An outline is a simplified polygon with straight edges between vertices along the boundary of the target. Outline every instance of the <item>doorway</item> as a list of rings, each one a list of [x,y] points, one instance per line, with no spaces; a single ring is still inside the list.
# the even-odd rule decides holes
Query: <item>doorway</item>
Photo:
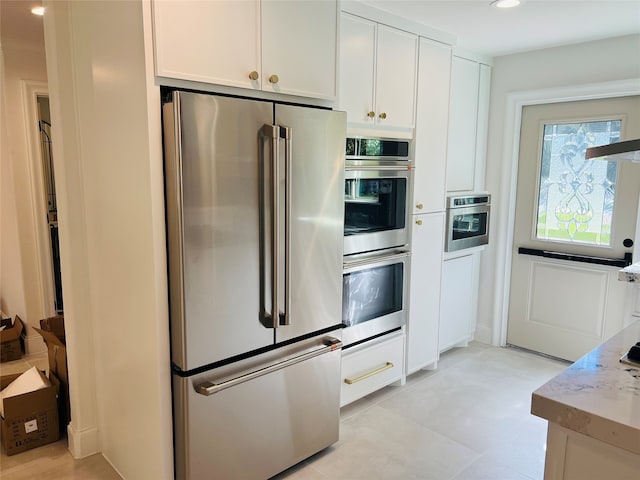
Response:
[[[599,344],[622,327],[625,289],[616,279],[621,260],[633,250],[628,240],[634,238],[640,182],[640,169],[637,165],[613,163],[601,160],[584,161],[584,151],[587,147],[640,136],[640,96],[525,106],[522,112],[515,219],[507,336],[508,343],[568,360],[575,360]]]
[[[46,203],[44,211],[49,232],[49,247],[51,259],[51,267],[53,276],[54,304],[55,311],[57,315],[63,314],[63,304],[60,259],[59,237],[54,169],[52,151],[51,119],[48,96],[38,94],[36,98],[38,114],[38,126],[40,145],[43,184]]]

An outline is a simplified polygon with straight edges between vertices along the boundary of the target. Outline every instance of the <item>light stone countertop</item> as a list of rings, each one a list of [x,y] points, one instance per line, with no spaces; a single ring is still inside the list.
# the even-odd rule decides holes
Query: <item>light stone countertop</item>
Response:
[[[531,414],[606,443],[640,455],[640,367],[622,363],[618,360],[636,343],[640,341],[640,321],[636,321],[577,361],[558,375],[535,391],[532,396]]]
[[[619,270],[618,277],[619,280],[633,283],[634,282],[640,282],[640,262],[637,262],[623,269]]]

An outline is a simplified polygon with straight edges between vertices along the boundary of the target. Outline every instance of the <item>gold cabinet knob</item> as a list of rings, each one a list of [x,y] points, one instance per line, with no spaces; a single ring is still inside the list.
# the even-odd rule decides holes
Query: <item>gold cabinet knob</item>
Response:
[[[256,71],[251,71],[249,75],[250,80],[254,80],[252,81],[258,80],[259,76],[258,72]]]
[[[416,208],[420,210],[423,209],[423,205],[422,203],[418,203],[416,206]]]
[[[367,115],[368,115],[369,118],[374,118],[375,116],[375,112],[371,111],[369,111]]]
[[[417,219],[415,223],[418,225],[422,225],[423,221],[421,219]]]
[[[278,76],[274,74],[269,77],[269,82],[273,84],[275,84],[279,82],[279,78]]]
[[[386,119],[387,115],[385,112],[383,112],[379,114],[379,118],[384,119]]]

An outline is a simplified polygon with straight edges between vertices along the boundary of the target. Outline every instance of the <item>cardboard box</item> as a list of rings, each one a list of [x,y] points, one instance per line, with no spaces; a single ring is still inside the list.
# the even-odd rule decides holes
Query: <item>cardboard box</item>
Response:
[[[0,331],[0,362],[7,362],[21,359],[23,354],[25,353],[25,340],[26,334],[23,323],[17,314],[13,323],[10,318],[1,320],[0,325],[5,326],[4,330]]]
[[[49,371],[54,373],[60,382],[59,405],[59,417],[60,429],[64,431],[71,418],[70,412],[69,391],[66,350],[64,323],[63,315],[40,320],[40,329],[33,327],[43,338],[47,346],[48,354]]]
[[[60,384],[56,376],[50,373],[49,378],[51,386],[31,392],[4,399],[4,417],[0,417],[2,442],[5,452],[8,456],[56,441],[60,438],[58,418],[58,411],[57,394]],[[0,389],[4,389],[7,385],[17,378],[20,374],[0,376]]]

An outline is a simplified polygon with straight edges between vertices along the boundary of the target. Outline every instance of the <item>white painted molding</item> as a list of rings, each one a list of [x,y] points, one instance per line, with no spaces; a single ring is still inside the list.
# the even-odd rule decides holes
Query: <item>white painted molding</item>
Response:
[[[475,335],[473,336],[473,340],[477,341],[482,343],[492,345],[492,338],[491,329],[488,325],[484,325],[478,324],[476,328]]]
[[[38,293],[40,313],[42,318],[48,317],[55,314],[53,274],[48,226],[45,220],[46,204],[46,195],[44,188],[41,145],[38,124],[39,117],[37,103],[37,96],[48,96],[48,88],[47,83],[21,80],[22,105],[25,116],[24,121],[25,142],[27,146],[28,159],[27,163],[29,179],[29,188],[33,211],[31,222],[37,255],[36,267],[37,272],[35,289]]]
[[[484,64],[488,66],[493,66],[493,57],[481,54],[457,47],[453,46],[453,56],[463,58],[479,63]]]
[[[395,28],[427,38],[435,41],[449,45],[456,45],[457,37],[450,33],[439,30],[406,18],[401,17],[378,8],[356,1],[349,0],[341,2],[341,11],[380,23]]]
[[[67,425],[68,443],[68,447],[71,454],[75,459],[80,459],[100,452],[100,448],[99,433],[97,427],[94,427],[82,430],[75,430],[73,427],[73,421]]]
[[[510,287],[510,276],[512,260],[513,234],[513,227],[515,219],[515,203],[517,184],[517,169],[519,153],[519,137],[523,107],[530,105],[547,104],[591,99],[620,97],[640,94],[640,77],[626,80],[516,92],[508,95],[505,107],[502,156],[502,171],[499,196],[500,202],[499,228],[496,234],[496,253],[494,303],[493,307],[494,315],[491,345],[505,345],[506,341]]]

